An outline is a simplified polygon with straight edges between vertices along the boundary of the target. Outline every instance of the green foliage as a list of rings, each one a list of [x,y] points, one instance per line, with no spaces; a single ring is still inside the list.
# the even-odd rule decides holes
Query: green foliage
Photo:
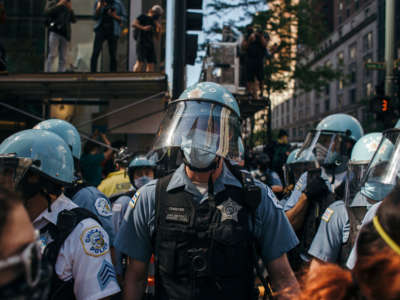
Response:
[[[274,1],[258,0],[213,0],[207,6],[207,13],[221,18],[240,8],[242,13],[239,22],[229,24],[244,32],[244,28],[237,28],[236,24],[243,20],[253,20],[250,25],[260,27],[271,37],[278,41],[268,48],[270,55],[266,58],[265,69],[265,84],[270,92],[285,90],[292,79],[296,80],[298,88],[306,91],[315,90],[319,91],[330,82],[343,77],[343,71],[339,69],[333,69],[329,66],[320,66],[311,68],[309,58],[311,53],[319,53],[318,48],[321,41],[328,35],[326,20],[316,8],[321,5],[321,1],[313,0],[300,0],[298,4],[293,4],[291,0],[286,0],[274,10],[257,11],[257,7],[263,7]],[[220,24],[216,23],[204,33],[210,38],[213,34],[221,32]]]

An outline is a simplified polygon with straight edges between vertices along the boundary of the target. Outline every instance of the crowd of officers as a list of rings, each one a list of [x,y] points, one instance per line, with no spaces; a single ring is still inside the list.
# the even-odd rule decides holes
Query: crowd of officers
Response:
[[[80,173],[81,139],[75,127],[66,121],[53,119],[41,122],[31,129],[15,133],[0,143],[0,299],[226,299],[400,299],[400,190],[397,185],[400,149],[399,143],[400,129],[394,128],[383,133],[364,134],[362,126],[354,117],[344,114],[334,114],[323,119],[308,135],[302,146],[290,153],[282,171],[283,177],[270,170],[270,161],[266,152],[256,155],[256,167],[249,171],[244,162],[245,153],[240,132],[240,112],[236,100],[225,88],[210,82],[200,82],[186,89],[178,99],[170,102],[149,156],[130,157],[124,149],[116,155],[115,163],[118,170],[102,182],[98,188],[83,181]]]

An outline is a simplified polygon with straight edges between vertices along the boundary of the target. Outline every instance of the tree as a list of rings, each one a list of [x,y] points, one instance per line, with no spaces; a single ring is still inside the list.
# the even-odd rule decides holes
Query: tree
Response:
[[[289,84],[296,80],[297,88],[307,91],[314,90],[321,91],[330,81],[343,77],[342,71],[334,69],[330,66],[326,65],[315,67],[314,63],[323,52],[319,47],[321,42],[328,32],[328,25],[324,16],[321,12],[321,1],[313,0],[301,0],[297,1],[287,0],[239,0],[235,1],[223,0],[212,0],[207,6],[208,14],[221,18],[240,8],[242,13],[239,20],[252,19],[251,26],[260,26],[270,38],[269,47],[269,54],[266,59],[265,68],[265,84],[268,92],[278,92],[287,89]],[[215,22],[214,25],[205,32],[206,36],[211,37],[222,29]],[[264,7],[267,3],[269,10],[257,11],[258,7]],[[310,53],[314,53],[314,59],[310,60]],[[236,26],[232,21],[231,26]],[[237,28],[243,31],[245,28]]]

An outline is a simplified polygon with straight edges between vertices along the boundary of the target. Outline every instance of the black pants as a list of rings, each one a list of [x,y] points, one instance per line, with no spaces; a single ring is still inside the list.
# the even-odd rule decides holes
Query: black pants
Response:
[[[103,31],[101,29],[95,32],[95,38],[94,42],[92,55],[91,60],[91,72],[96,72],[96,68],[99,55],[102,49],[102,46],[105,40],[108,42],[109,53],[110,59],[110,71],[112,72],[116,72],[117,66],[116,53],[117,55],[117,45],[118,37],[112,34],[107,34]]]

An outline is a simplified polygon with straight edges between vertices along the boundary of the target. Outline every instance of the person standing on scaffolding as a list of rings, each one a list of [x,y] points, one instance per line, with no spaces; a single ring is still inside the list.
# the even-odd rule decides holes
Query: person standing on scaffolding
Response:
[[[253,28],[249,28],[245,37],[242,43],[242,49],[245,53],[246,69],[246,79],[247,91],[253,98],[258,99],[260,94],[262,94],[262,90],[264,74],[264,65],[263,61],[266,53],[267,41],[260,27],[258,25]]]

